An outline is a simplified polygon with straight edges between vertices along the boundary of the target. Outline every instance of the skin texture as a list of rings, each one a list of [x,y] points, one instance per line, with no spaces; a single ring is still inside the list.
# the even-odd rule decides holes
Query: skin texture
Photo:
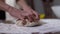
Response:
[[[18,0],[17,3],[22,6],[23,10],[17,9],[8,5],[4,3],[4,0],[0,0],[0,9],[4,10],[10,13],[11,16],[12,14],[12,16],[22,20],[28,19],[30,21],[34,21],[39,20],[39,17],[37,12],[35,11],[29,6],[27,4],[25,1],[26,0]]]
[[[19,0],[18,3],[20,5],[23,7],[23,11],[27,14],[24,14],[24,16],[27,16],[29,21],[34,21],[39,20],[39,16],[37,12],[35,11],[29,6],[27,4],[25,1],[26,0]]]

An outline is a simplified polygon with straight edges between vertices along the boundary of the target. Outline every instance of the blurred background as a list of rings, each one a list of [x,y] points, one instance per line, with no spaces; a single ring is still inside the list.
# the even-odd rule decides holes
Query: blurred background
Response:
[[[35,10],[38,11],[39,14],[39,13],[41,18],[60,18],[60,13],[59,13],[60,12],[60,0],[29,0],[29,3],[30,3],[31,7]],[[42,15],[43,15],[43,16]],[[42,16],[42,17],[41,16]]]

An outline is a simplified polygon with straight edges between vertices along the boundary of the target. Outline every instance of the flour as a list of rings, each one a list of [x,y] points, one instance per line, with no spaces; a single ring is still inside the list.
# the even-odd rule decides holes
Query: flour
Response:
[[[25,21],[24,24],[22,20],[19,20],[15,23],[19,26],[34,26],[42,24],[38,21],[39,22],[31,22],[26,19],[26,23]]]

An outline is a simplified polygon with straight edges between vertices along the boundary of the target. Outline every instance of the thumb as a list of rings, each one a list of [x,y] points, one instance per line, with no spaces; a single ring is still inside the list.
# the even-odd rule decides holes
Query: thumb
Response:
[[[24,20],[24,16],[19,16],[18,19],[23,20]]]

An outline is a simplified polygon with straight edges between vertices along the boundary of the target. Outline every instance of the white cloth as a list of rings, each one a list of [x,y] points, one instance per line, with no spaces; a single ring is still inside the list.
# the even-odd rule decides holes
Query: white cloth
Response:
[[[16,0],[5,0],[5,3],[11,6],[15,7],[16,3]]]
[[[17,33],[26,34],[24,33],[29,34],[31,34],[33,32],[45,33],[52,32],[56,32],[60,31],[60,19],[43,19],[40,21],[44,21],[42,22],[47,23],[37,27],[18,27],[18,26],[14,24],[9,24],[11,25],[7,24],[0,23],[0,33]]]

